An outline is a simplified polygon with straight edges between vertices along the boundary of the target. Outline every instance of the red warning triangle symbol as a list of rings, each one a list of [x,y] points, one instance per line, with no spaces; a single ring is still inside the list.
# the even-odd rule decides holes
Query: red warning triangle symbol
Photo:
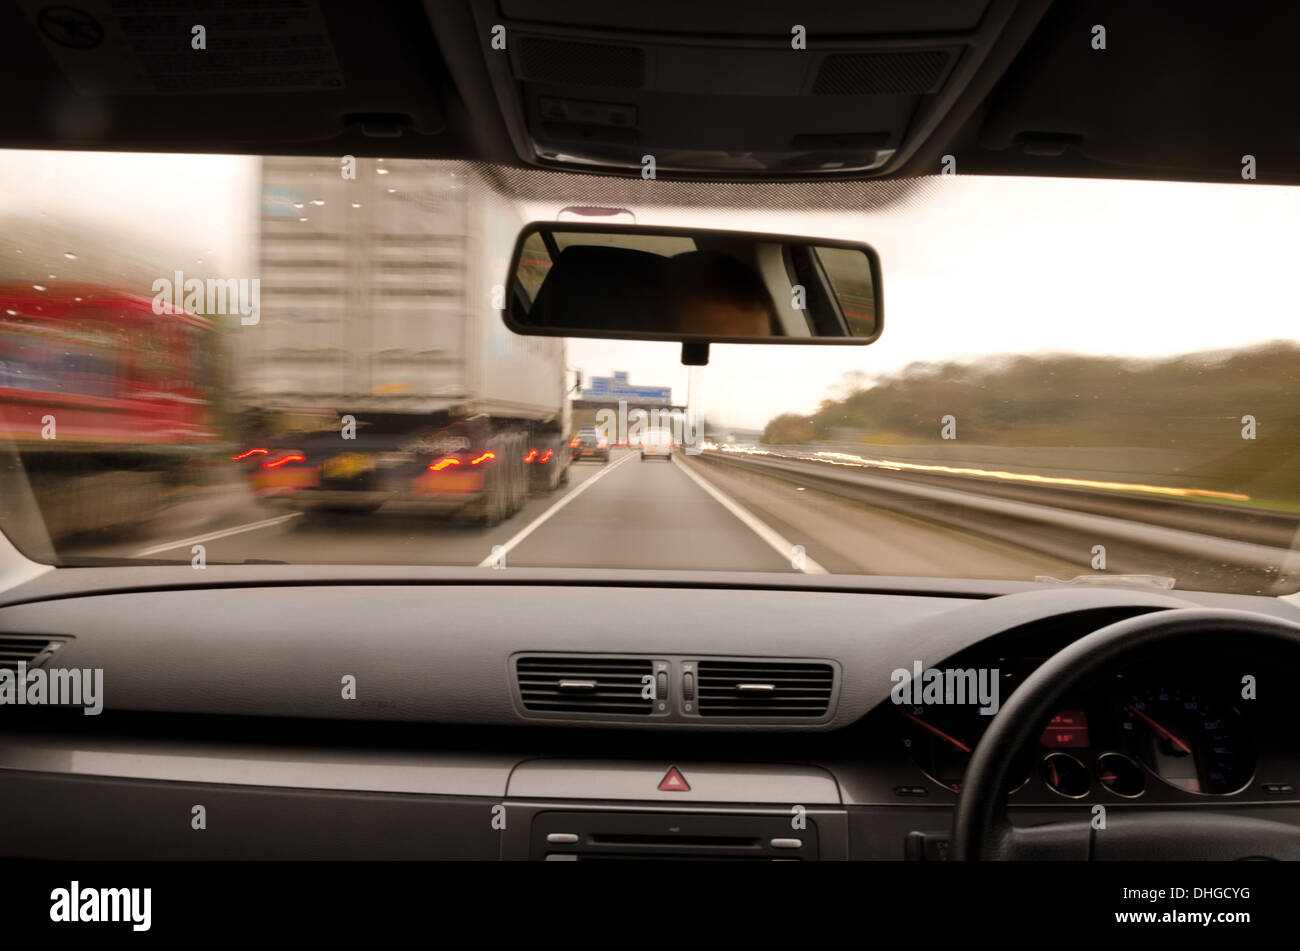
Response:
[[[671,766],[657,787],[659,791],[679,792],[690,791],[690,787],[682,774],[676,766]]]

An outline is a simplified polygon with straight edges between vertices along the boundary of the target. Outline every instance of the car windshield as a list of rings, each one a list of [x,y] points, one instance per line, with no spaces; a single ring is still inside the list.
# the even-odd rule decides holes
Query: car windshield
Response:
[[[255,562],[752,571],[1122,583],[1230,592],[1295,593],[1300,502],[1300,368],[1290,254],[1300,189],[1268,186],[945,176],[866,184],[715,186],[538,173],[446,161],[5,151],[0,262],[0,452],[4,452],[3,532],[30,558],[56,565]],[[712,345],[706,365],[684,365],[681,344],[515,335],[500,317],[509,299],[534,297],[560,248],[534,235],[521,247],[520,278],[506,276],[524,222],[568,220],[575,205],[591,220],[764,232],[868,243],[880,253],[883,281],[875,292],[829,274],[846,315],[889,318],[871,346]],[[663,463],[636,451],[653,442],[682,448]]]

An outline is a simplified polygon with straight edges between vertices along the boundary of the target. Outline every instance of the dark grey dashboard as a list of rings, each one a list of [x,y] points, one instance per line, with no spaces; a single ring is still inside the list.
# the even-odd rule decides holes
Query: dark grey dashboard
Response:
[[[635,609],[647,595],[643,583],[531,584],[525,571],[518,584],[345,583],[324,573],[268,573],[266,569],[208,569],[200,587],[188,568],[132,569],[65,569],[57,575],[90,575],[78,596],[40,587],[43,579],[11,592],[0,610],[0,634],[66,638],[58,666],[104,669],[106,714],[115,710],[523,726],[533,721],[519,712],[510,676],[513,656],[523,653],[618,654],[633,656],[722,656],[827,659],[841,668],[834,714],[798,729],[838,729],[855,722],[888,696],[893,670],[912,667],[914,661],[938,662],[999,632],[1050,617],[1106,608],[1146,610],[1228,603],[1281,617],[1300,617],[1300,611],[1277,599],[1155,593],[1114,589],[1033,588],[995,597],[943,591],[889,593],[887,579],[875,579],[873,590],[795,588],[784,574],[765,588],[766,576],[720,578],[715,586],[672,586],[654,593],[655,611]],[[609,724],[660,729],[721,726],[713,722],[652,721]],[[728,729],[790,729],[783,723],[727,723]],[[355,699],[344,699],[340,684],[343,676],[355,677]],[[154,583],[146,588],[138,572],[150,573]]]
[[[435,578],[406,570],[213,566],[198,585],[188,568],[70,569],[49,573],[8,592],[0,609],[0,637],[48,639],[61,645],[48,666],[103,669],[104,711],[98,717],[67,710],[0,708],[0,812],[33,820],[53,803],[94,808],[77,813],[134,833],[99,835],[99,857],[276,855],[280,857],[535,857],[548,846],[529,837],[552,814],[617,816],[624,831],[585,839],[653,847],[662,816],[731,814],[784,823],[795,809],[814,825],[797,857],[933,857],[957,795],[902,742],[904,721],[890,697],[892,672],[980,652],[1022,651],[1027,639],[1059,645],[1119,618],[1179,607],[1230,607],[1295,620],[1300,612],[1286,600],[1110,588],[748,575],[685,578],[666,572],[568,575],[542,571],[440,573]],[[517,679],[520,657],[647,662],[659,710],[648,715],[548,713],[525,709]],[[693,716],[682,696],[683,674],[696,672],[702,659],[760,682],[815,668],[832,672],[813,715]],[[1156,795],[1150,801],[1187,809],[1203,805],[1299,819],[1300,754],[1293,747],[1267,750],[1269,794],[1254,784],[1224,802]],[[89,833],[69,827],[67,839],[36,838],[21,820],[0,836],[0,853],[34,856],[63,855]],[[1096,797],[1070,801],[1028,783],[1012,795],[1018,821],[1082,806]],[[185,821],[191,800],[214,803],[245,832],[194,840]],[[412,843],[392,817],[410,809],[444,832]],[[368,840],[345,835],[322,843],[310,831],[326,820],[372,827]],[[678,766],[690,787],[661,789],[661,778]],[[578,681],[577,708],[599,690]],[[158,809],[183,811],[160,825]],[[655,611],[636,609],[650,595]]]

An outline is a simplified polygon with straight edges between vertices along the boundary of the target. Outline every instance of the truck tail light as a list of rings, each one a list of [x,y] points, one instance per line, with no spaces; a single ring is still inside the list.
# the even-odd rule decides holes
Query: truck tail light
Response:
[[[275,469],[287,464],[295,462],[305,462],[306,458],[304,454],[300,452],[294,451],[282,455],[274,460],[269,460],[263,463],[263,467],[267,469]]]

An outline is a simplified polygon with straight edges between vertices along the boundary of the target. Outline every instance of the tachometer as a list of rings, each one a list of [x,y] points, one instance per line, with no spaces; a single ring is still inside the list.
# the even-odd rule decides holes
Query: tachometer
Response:
[[[1225,795],[1237,792],[1249,783],[1254,767],[1254,756],[1238,715],[1231,707],[1205,699],[1197,693],[1182,687],[1154,686],[1125,697],[1120,724],[1128,741],[1128,748],[1149,770],[1173,786],[1194,793]]]

